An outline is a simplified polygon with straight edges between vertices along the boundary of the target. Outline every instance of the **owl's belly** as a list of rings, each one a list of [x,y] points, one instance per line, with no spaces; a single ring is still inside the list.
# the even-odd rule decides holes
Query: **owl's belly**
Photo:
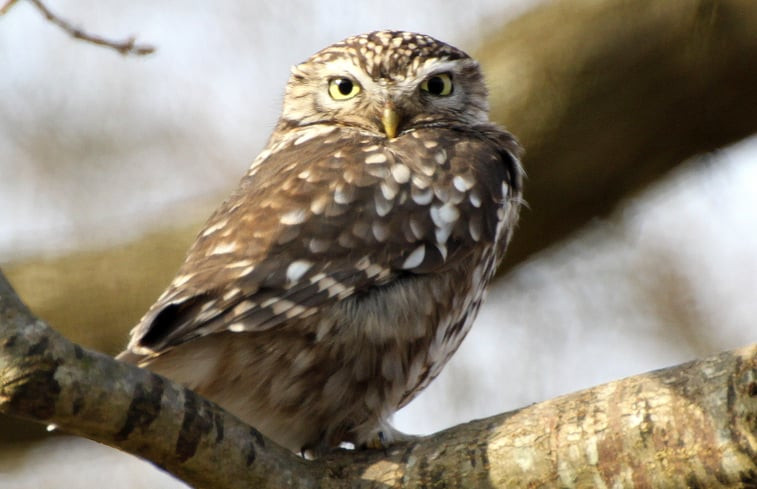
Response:
[[[470,328],[485,294],[485,286],[495,271],[493,252],[477,260],[465,271],[451,269],[448,273],[413,277],[400,281],[390,288],[363,300],[368,302],[361,304],[359,298],[350,305],[341,304],[330,316],[345,325],[344,316],[360,318],[348,326],[351,331],[336,327],[335,340],[349,361],[339,367],[345,371],[336,377],[349,376],[362,398],[355,399],[357,411],[354,418],[359,438],[364,438],[360,433],[388,419],[397,410],[409,402],[437,376],[459,346]]]

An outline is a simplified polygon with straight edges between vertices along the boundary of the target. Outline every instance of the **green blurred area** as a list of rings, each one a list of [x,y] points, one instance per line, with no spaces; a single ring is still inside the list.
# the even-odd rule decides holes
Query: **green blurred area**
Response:
[[[70,339],[88,348],[114,355],[123,348],[129,330],[168,284],[179,266],[199,227],[197,223],[150,234],[122,246],[96,251],[82,251],[61,257],[36,259],[4,265],[3,270],[21,298],[33,312]]]

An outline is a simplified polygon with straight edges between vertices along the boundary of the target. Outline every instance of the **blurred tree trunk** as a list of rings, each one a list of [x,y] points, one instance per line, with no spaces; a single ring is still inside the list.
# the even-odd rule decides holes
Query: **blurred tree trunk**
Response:
[[[751,0],[567,0],[548,3],[507,24],[493,34],[477,53],[490,87],[494,117],[517,135],[526,149],[524,164],[529,177],[524,192],[528,205],[503,267],[510,268],[539,250],[558,242],[594,218],[609,215],[619,202],[664,176],[668,171],[695,155],[713,151],[757,132],[757,2]]]

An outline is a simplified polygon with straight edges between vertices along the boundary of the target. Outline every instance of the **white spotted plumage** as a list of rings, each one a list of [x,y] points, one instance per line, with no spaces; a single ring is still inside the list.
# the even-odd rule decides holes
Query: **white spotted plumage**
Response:
[[[359,445],[375,442],[390,443],[399,436],[387,422],[393,412],[414,398],[440,371],[467,333],[516,223],[522,184],[515,139],[488,120],[486,92],[478,64],[462,51],[424,35],[390,30],[356,36],[326,48],[292,70],[280,121],[267,144],[229,199],[219,208],[199,234],[175,280],[136,326],[123,357],[193,387],[291,450],[309,450],[316,455],[347,441]],[[434,77],[446,77],[451,90],[441,93],[423,87],[446,87]],[[348,89],[329,90],[338,78]]]

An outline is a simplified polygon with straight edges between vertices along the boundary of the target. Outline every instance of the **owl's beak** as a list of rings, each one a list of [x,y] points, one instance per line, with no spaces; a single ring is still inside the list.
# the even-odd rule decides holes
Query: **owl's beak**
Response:
[[[392,104],[388,104],[384,107],[381,119],[385,134],[391,139],[395,138],[397,134],[397,130],[400,122],[400,116],[395,108]]]

